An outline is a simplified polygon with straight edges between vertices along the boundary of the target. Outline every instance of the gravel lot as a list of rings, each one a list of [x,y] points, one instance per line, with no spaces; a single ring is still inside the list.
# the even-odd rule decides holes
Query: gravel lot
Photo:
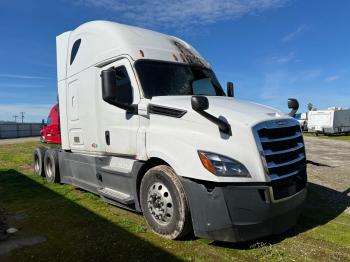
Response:
[[[346,213],[350,214],[350,141],[346,141],[308,137],[303,137],[306,145],[306,151],[308,162],[308,176],[310,182],[336,190],[331,192],[326,197],[325,201],[331,201],[336,205],[342,205],[344,208]]]

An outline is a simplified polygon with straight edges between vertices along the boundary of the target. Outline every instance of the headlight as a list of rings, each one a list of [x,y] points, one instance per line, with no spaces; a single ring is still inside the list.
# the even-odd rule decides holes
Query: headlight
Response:
[[[248,171],[244,165],[237,161],[218,154],[207,152],[199,151],[198,153],[201,161],[204,167],[209,171],[215,175],[219,176],[232,177],[251,177]]]

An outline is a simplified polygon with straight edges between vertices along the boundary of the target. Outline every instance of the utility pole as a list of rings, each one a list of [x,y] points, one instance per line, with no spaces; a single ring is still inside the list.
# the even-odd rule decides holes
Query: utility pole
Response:
[[[16,123],[17,121],[18,115],[14,115],[13,117],[15,120]]]
[[[20,112],[21,116],[21,121],[23,124],[24,114],[26,112]]]

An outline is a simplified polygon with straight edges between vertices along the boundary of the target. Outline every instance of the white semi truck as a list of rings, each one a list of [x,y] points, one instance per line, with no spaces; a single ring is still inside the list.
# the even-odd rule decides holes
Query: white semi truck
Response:
[[[302,134],[298,122],[291,117],[270,107],[233,98],[233,85],[229,83],[226,95],[207,61],[189,44],[178,38],[139,28],[106,21],[93,21],[57,36],[57,69],[60,124],[62,145],[60,149],[46,149],[39,146],[34,153],[34,167],[36,174],[44,176],[50,182],[71,184],[99,195],[109,203],[142,213],[148,226],[156,233],[170,239],[180,239],[193,229],[195,236],[224,241],[239,242],[284,232],[296,223],[306,197],[307,178],[305,152]],[[294,108],[291,115],[295,113],[296,101],[290,99],[289,107]]]

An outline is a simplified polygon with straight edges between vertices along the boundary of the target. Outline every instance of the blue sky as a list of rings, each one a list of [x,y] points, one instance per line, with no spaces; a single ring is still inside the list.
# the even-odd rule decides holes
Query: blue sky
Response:
[[[312,102],[316,108],[326,108],[330,106],[350,107],[350,15],[350,1],[342,0],[335,1],[299,0],[163,0],[156,1],[122,0],[39,0],[25,1],[0,1],[0,120],[10,120],[22,111],[26,112],[24,121],[39,121],[47,116],[49,110],[56,100],[56,73],[55,36],[65,31],[70,30],[87,21],[102,19],[140,26],[180,37],[189,42],[203,54],[211,64],[224,88],[228,79],[235,83],[237,97],[262,103],[287,111],[286,102],[288,97],[298,98],[304,112],[307,102]]]

